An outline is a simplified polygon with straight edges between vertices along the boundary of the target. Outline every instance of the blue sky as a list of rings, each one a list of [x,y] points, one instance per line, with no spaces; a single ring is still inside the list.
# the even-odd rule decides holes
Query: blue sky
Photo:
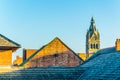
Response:
[[[89,28],[90,24],[90,20],[93,15],[96,23],[96,26],[100,33],[101,43],[101,48],[109,47],[115,45],[115,42],[116,38],[120,38],[120,1],[118,0],[0,0],[0,33],[9,38],[15,41],[20,44],[23,47],[14,54],[15,55],[22,55],[22,48],[29,48],[33,48],[38,49],[49,42],[55,37],[58,36],[64,42],[72,49],[76,52],[85,52],[85,42],[87,29]]]

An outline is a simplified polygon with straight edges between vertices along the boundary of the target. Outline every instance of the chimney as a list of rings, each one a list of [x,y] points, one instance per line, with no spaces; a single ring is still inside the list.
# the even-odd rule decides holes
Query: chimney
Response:
[[[120,51],[120,39],[116,39],[116,41],[115,46],[117,51]]]

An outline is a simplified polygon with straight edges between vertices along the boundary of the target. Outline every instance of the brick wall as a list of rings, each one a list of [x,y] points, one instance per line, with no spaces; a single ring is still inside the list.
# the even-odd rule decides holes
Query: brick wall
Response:
[[[55,39],[48,44],[42,49],[39,50],[41,51],[38,51],[36,55],[31,58],[24,66],[25,67],[34,67],[39,66],[41,67],[44,66],[42,67],[47,66],[76,66],[82,63],[83,61],[77,56],[78,55],[74,53],[67,47],[66,47],[64,43],[62,43],[59,39]]]
[[[78,65],[82,63],[82,61],[76,56],[72,53],[70,52],[64,52],[60,54],[51,55],[38,58],[35,59],[31,61],[31,63],[30,67],[42,67],[55,66],[60,66],[73,67]]]

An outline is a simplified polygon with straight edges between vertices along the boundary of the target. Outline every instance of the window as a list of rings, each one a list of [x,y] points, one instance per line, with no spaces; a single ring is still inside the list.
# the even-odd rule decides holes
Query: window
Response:
[[[58,54],[53,55],[56,57],[57,57],[60,55]]]
[[[93,44],[94,49],[97,47],[95,46],[97,45]]]
[[[98,44],[96,44],[96,48],[98,49]]]
[[[91,48],[92,50],[93,46],[91,43]]]

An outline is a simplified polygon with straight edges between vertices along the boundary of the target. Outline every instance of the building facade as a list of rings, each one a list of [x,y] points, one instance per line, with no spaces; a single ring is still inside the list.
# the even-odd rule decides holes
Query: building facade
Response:
[[[42,67],[57,66],[61,66],[72,67],[77,66],[83,63],[83,60],[73,51],[65,44],[57,37],[49,43],[38,50],[30,56],[25,60],[23,62],[20,66],[27,67],[25,68],[30,67]],[[28,52],[27,54],[29,54]]]
[[[0,66],[12,66],[12,53],[15,52],[19,47],[20,49],[20,45],[15,42],[0,34]]]
[[[23,61],[25,61],[27,59],[38,50],[36,49],[23,49]]]
[[[13,61],[13,65],[16,66],[20,65],[23,61],[23,57],[17,56],[16,55],[16,59]]]

